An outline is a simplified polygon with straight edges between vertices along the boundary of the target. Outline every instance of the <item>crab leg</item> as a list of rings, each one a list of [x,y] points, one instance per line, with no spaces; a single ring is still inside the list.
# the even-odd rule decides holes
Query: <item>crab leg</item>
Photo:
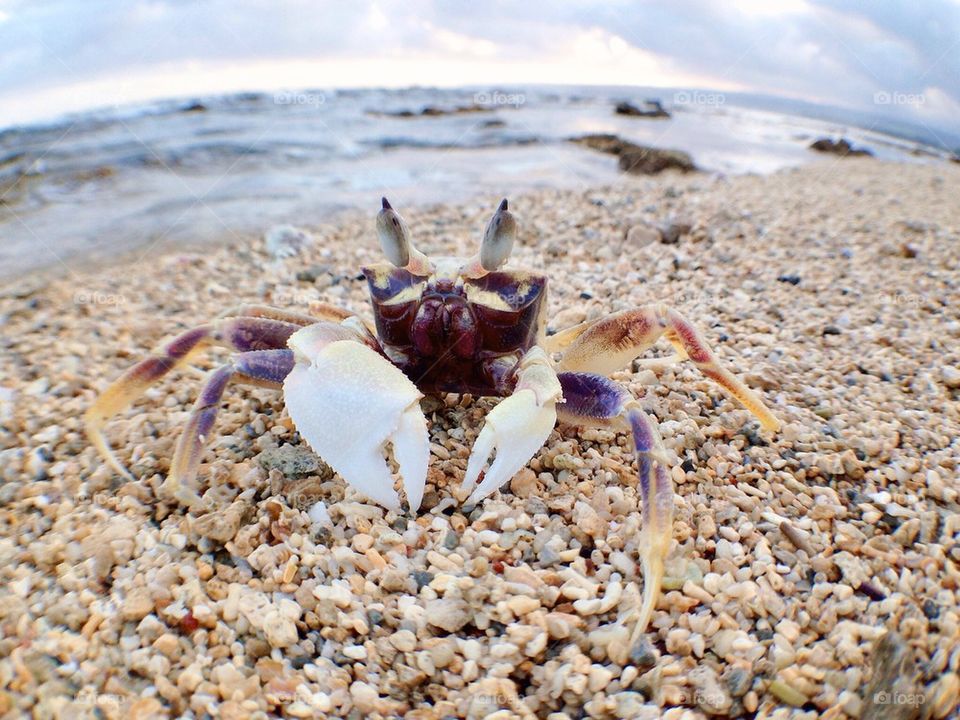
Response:
[[[313,450],[351,485],[370,498],[390,509],[400,509],[400,498],[394,487],[394,480],[383,454],[387,444],[391,442],[410,510],[415,511],[422,501],[429,459],[429,442],[425,418],[419,406],[420,392],[408,378],[365,340],[360,328],[348,330],[354,335],[333,335],[321,323],[301,330],[291,336],[288,343],[295,355],[295,365],[283,384],[286,407],[299,432]]]
[[[664,560],[669,548],[672,535],[674,492],[667,469],[669,462],[655,423],[625,389],[601,375],[576,372],[562,372],[557,375],[563,391],[564,403],[558,407],[559,420],[570,424],[630,429],[637,455],[643,524],[639,545],[644,581],[643,599],[631,640],[631,646],[637,641],[648,625],[660,594],[664,570]]]
[[[214,344],[224,346],[239,352],[283,348],[288,338],[299,328],[291,323],[264,318],[227,318],[191,329],[171,340],[150,356],[131,368],[101,393],[85,414],[84,421],[88,438],[108,464],[117,472],[129,480],[133,479],[129,472],[123,467],[110,448],[102,432],[103,426],[109,418],[128,408],[149,388],[158,382],[171,371],[185,364],[200,350]]]
[[[243,352],[235,356],[226,364],[210,372],[196,401],[187,424],[179,439],[163,489],[178,500],[189,506],[199,503],[200,499],[193,486],[203,449],[210,438],[212,428],[220,408],[220,402],[227,385],[234,382],[265,387],[279,388],[293,366],[293,352],[287,349]]]
[[[720,365],[718,359],[691,323],[679,313],[662,305],[657,305],[616,313],[597,321],[576,326],[549,338],[548,348],[552,350],[565,350],[559,364],[560,370],[592,372],[607,375],[627,365],[664,336],[675,346],[676,353],[673,357],[653,362],[657,366],[688,357],[705,375],[719,384],[723,389],[757,417],[765,429],[775,431],[779,429],[779,422],[759,397],[735,376]]]
[[[556,422],[556,403],[561,400],[561,387],[547,355],[540,347],[534,347],[518,362],[517,381],[513,394],[504,400],[488,414],[484,426],[477,439],[468,462],[462,488],[473,490],[466,503],[475,504],[492,493],[508,481],[528,462],[547,439]],[[481,471],[486,467],[489,457],[495,449],[496,456],[481,482],[477,483]]]
[[[321,320],[333,322],[339,322],[353,315],[353,313],[333,305],[320,302],[310,304],[309,314],[264,305],[254,304],[244,304],[235,306],[220,314],[222,318],[238,317],[259,318],[266,318],[294,324],[303,327],[311,325]]]

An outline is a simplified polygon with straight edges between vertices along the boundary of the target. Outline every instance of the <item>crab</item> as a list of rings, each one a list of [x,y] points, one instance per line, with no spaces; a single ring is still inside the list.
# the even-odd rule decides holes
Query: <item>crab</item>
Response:
[[[672,357],[637,361],[657,366],[687,359],[758,418],[764,430],[777,431],[779,423],[760,398],[720,363],[699,332],[680,313],[662,304],[637,307],[546,335],[547,276],[530,270],[504,270],[517,236],[517,223],[504,199],[487,226],[478,251],[472,258],[429,257],[415,248],[405,222],[384,197],[375,225],[386,261],[363,268],[373,309],[373,324],[333,305],[317,304],[308,315],[260,305],[240,305],[213,321],[180,334],[114,381],[85,413],[85,424],[90,441],[118,474],[133,479],[108,446],[102,429],[108,419],[126,409],[151,386],[208,345],[224,346],[235,352],[227,363],[209,373],[178,442],[162,491],[193,509],[202,505],[194,481],[227,385],[238,383],[282,389],[286,410],[303,440],[353,488],[387,509],[417,511],[423,498],[430,454],[429,431],[419,401],[425,394],[460,393],[503,398],[486,417],[466,465],[462,488],[468,505],[476,505],[510,481],[540,449],[559,420],[570,425],[608,428],[631,435],[637,458],[642,527],[638,541],[644,588],[630,645],[645,631],[659,598],[672,531],[674,497],[669,459],[656,424],[631,394],[607,376],[628,366],[663,337],[676,348]],[[389,445],[400,476],[397,483],[385,456]]]

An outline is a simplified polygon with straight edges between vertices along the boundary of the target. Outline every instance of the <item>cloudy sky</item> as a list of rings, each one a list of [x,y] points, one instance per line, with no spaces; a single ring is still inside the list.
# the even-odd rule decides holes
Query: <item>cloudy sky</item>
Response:
[[[233,91],[313,87],[552,83],[675,86],[758,92],[883,113],[941,128],[956,129],[960,115],[960,0],[632,0],[501,1],[445,0],[355,0],[351,2],[289,0],[0,0],[0,126],[57,116],[69,111],[140,100]]]

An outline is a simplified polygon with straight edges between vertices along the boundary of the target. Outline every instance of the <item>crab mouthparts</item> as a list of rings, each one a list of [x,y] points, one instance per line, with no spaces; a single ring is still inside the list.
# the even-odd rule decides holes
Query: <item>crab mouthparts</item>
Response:
[[[438,296],[424,298],[414,319],[412,337],[416,349],[423,357],[435,357],[445,352],[449,351],[459,358],[472,358],[477,346],[478,327],[472,312],[462,297],[454,295]]]

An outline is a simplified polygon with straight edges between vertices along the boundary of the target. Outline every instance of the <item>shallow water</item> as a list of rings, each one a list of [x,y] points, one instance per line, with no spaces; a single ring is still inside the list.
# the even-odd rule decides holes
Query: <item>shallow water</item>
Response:
[[[736,105],[725,95],[680,91],[661,96],[673,117],[659,120],[614,115],[612,103],[621,98],[641,105],[648,93],[607,88],[561,88],[490,91],[418,89],[309,91],[238,95],[97,111],[50,126],[7,130],[0,135],[0,277],[7,278],[49,266],[63,268],[132,251],[144,255],[173,247],[257,233],[275,223],[318,224],[340,209],[377,206],[380,195],[388,195],[398,207],[458,199],[477,193],[507,195],[538,187],[581,187],[618,181],[617,159],[565,142],[571,136],[605,131],[642,144],[687,150],[702,169],[723,173],[770,172],[823,158],[806,148],[814,137],[842,135],[871,148],[880,159],[935,162],[914,143],[850,126]],[[483,111],[437,116],[396,117],[384,113],[478,105]]]

